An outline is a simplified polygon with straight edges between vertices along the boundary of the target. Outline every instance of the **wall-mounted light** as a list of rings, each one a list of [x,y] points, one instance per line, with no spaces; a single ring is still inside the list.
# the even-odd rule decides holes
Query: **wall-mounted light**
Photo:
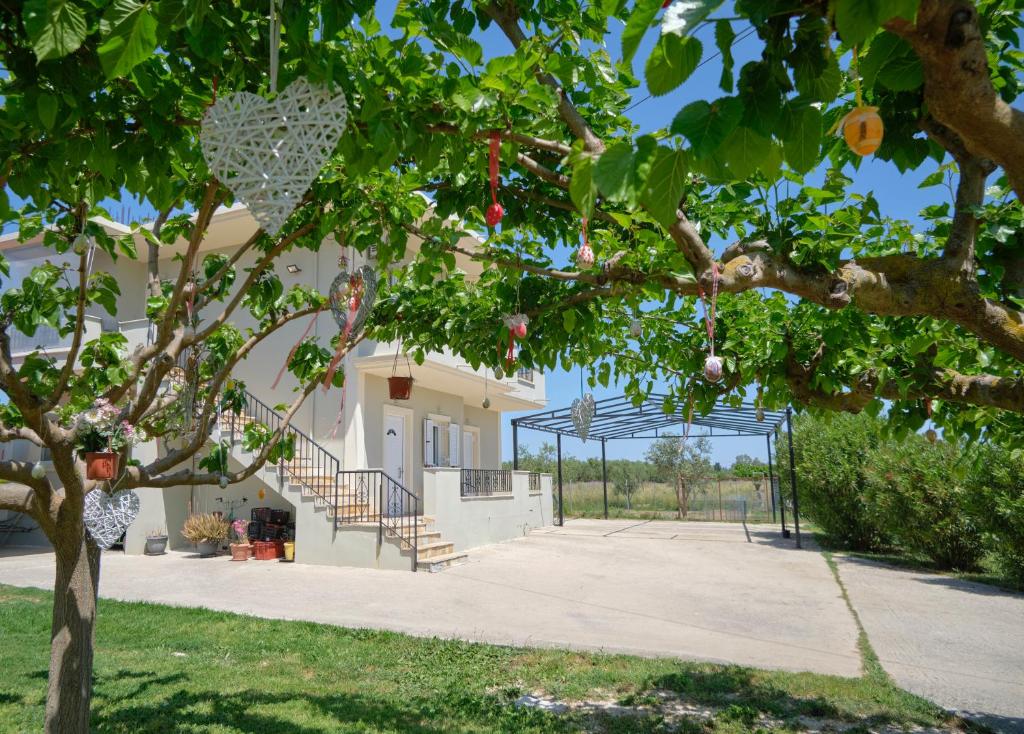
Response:
[[[301,268],[296,264],[288,264],[286,267],[287,272],[291,274],[296,274],[301,272]]]

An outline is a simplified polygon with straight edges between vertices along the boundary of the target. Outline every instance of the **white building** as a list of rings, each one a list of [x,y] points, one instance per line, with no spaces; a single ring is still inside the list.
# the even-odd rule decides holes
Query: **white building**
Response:
[[[226,517],[249,517],[256,506],[287,511],[294,525],[296,562],[393,568],[439,568],[461,558],[473,546],[523,535],[528,529],[552,523],[550,478],[501,470],[501,412],[533,409],[545,403],[544,375],[525,369],[498,381],[490,370],[475,370],[448,351],[429,354],[422,365],[411,363],[413,386],[410,400],[391,400],[387,382],[395,363],[397,345],[363,340],[343,362],[346,389],[315,390],[291,422],[297,457],[286,465],[269,466],[237,485],[138,490],[143,508],[124,538],[125,553],[142,553],[147,535],[165,529],[172,549],[192,549],[179,533],[188,512],[223,512]],[[249,395],[245,415],[221,417],[222,439],[234,439],[231,457],[233,471],[249,463],[240,443],[243,424],[256,419],[273,427],[279,413],[272,406],[292,401],[296,380],[286,372],[275,390],[271,388],[288,354],[310,322],[300,318],[268,338],[235,368],[233,376],[244,382]],[[127,336],[129,353],[150,338],[150,323],[145,319],[146,240],[135,236],[139,259],[120,258],[115,262],[98,249],[93,269],[115,273],[121,290],[116,321],[98,307],[87,316],[86,340],[113,329]],[[277,273],[286,290],[294,284],[314,285],[325,294],[338,272],[339,246],[326,241],[317,253],[298,248],[278,259]],[[230,255],[258,226],[244,207],[234,207],[216,212],[199,256],[218,251]],[[3,287],[15,286],[38,262],[62,258],[41,245],[41,236],[20,244],[16,233],[0,237],[0,249],[11,264],[11,278]],[[11,340],[16,360],[38,350],[61,360],[71,341],[44,327],[30,337],[16,334]],[[25,528],[27,519],[0,515],[0,544],[40,542],[40,533],[4,533],[15,522]],[[184,252],[185,241],[160,249],[160,276],[167,279],[177,273],[175,255]],[[321,313],[309,332],[325,344],[339,330],[330,312]],[[158,440],[135,447],[135,456],[146,462],[164,449]],[[8,456],[34,460],[35,446],[7,444]],[[253,325],[250,315],[240,308],[231,319],[240,329]],[[250,251],[236,264],[240,282],[255,256]],[[471,277],[480,272],[480,265],[467,259],[458,263]],[[103,222],[113,236],[131,232],[122,224]],[[407,374],[405,358],[398,358],[398,374]],[[209,306],[212,316],[221,303]]]

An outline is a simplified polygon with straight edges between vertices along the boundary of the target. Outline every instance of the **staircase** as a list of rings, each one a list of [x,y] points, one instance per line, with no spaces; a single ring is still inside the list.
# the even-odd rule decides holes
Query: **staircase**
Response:
[[[465,559],[468,554],[455,551],[453,543],[442,540],[441,533],[432,529],[434,519],[421,515],[419,497],[380,469],[342,471],[340,460],[299,429],[289,426],[285,431],[283,441],[292,445],[291,458],[283,458],[272,466],[269,462],[261,471],[265,474],[275,474],[277,485],[288,484],[325,511],[326,516],[336,529],[377,527],[378,543],[386,541],[396,543],[404,555],[409,555],[411,570],[439,571]],[[263,424],[274,432],[283,424],[283,416],[250,393],[245,392],[246,406],[242,412],[224,412],[219,418],[220,440],[229,442],[233,457],[245,466],[253,455],[244,449],[243,443],[246,425]]]

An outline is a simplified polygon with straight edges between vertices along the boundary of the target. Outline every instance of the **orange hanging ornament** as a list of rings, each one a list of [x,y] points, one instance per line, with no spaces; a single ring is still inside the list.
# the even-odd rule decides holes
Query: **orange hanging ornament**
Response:
[[[884,128],[883,122],[877,111],[878,107],[859,106],[845,116],[841,123],[844,138],[851,151],[860,156],[866,156],[875,152],[880,146],[883,138]]]

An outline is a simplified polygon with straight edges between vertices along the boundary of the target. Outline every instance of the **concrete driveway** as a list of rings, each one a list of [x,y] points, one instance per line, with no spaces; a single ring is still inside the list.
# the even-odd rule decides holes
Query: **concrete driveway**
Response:
[[[734,524],[577,520],[510,542],[471,550],[468,562],[437,574],[340,568],[266,562],[231,563],[227,558],[203,559],[175,552],[158,558],[105,553],[100,590],[103,597],[209,608],[283,619],[301,619],[347,626],[386,629],[420,635],[519,645],[553,646],[713,661],[856,677],[860,672],[856,627],[824,558],[814,550],[794,550],[792,541],[780,541],[776,530],[752,525],[749,538],[742,527]],[[54,562],[49,554],[0,557],[0,583],[51,588]]]
[[[1024,733],[1024,595],[1010,593],[988,586],[941,575],[904,570],[860,559],[836,556],[842,581],[884,669],[892,676],[898,685],[950,709],[980,720],[1001,732]]]

